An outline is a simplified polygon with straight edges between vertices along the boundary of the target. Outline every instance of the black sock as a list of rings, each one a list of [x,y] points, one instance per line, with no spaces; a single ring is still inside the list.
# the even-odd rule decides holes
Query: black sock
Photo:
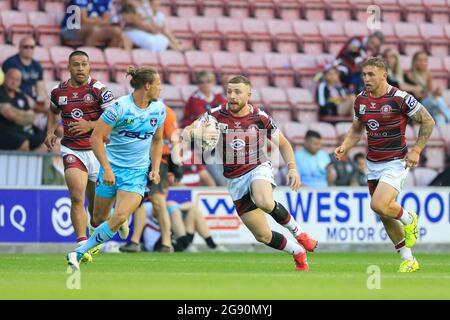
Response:
[[[212,237],[210,236],[204,239],[209,248],[214,249],[217,247],[217,246],[214,241]]]
[[[192,243],[194,238],[194,234],[192,233],[188,233],[187,232],[186,237],[188,237],[188,245]]]
[[[274,219],[277,223],[283,225],[288,223],[290,219],[290,214],[285,207],[281,204],[277,202],[275,202],[275,206],[273,210],[269,213]]]
[[[278,250],[282,250],[286,245],[286,238],[280,233],[273,231],[272,232],[272,237],[271,241],[267,244],[268,246]]]
[[[186,235],[179,237],[176,242],[175,250],[178,251],[183,251],[188,247],[190,243],[189,241],[189,237]]]

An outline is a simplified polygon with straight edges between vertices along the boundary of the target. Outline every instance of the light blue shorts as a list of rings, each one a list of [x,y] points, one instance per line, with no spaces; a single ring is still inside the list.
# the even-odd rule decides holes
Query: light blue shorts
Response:
[[[113,172],[115,176],[116,184],[113,186],[108,186],[103,183],[103,177],[104,171],[102,167],[100,169],[97,181],[96,188],[96,196],[107,198],[111,198],[115,197],[118,190],[121,190],[129,192],[135,192],[144,197],[145,190],[147,182],[148,168],[140,168],[138,169],[117,167],[111,165]]]

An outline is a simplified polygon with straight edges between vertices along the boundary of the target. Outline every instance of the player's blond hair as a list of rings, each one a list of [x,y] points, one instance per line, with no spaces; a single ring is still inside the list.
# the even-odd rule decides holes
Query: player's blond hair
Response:
[[[137,89],[144,87],[146,83],[152,84],[155,80],[158,73],[156,69],[152,67],[145,66],[143,67],[139,67],[129,66],[127,70],[126,76],[131,76],[130,84],[132,88]]]
[[[388,70],[387,66],[383,58],[373,57],[365,61],[362,65],[363,68],[367,66],[373,66],[381,69],[387,72]]]

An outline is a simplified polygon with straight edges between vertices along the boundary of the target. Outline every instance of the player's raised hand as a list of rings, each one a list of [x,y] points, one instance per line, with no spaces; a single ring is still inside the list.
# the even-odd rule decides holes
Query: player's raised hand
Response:
[[[297,169],[290,169],[288,172],[287,177],[287,181],[291,189],[296,192],[300,189],[301,185],[301,181],[297,171]]]
[[[105,168],[104,171],[102,179],[104,184],[108,186],[114,186],[115,184],[115,176],[111,168]]]
[[[155,184],[159,184],[160,182],[160,177],[159,172],[155,171],[152,170],[149,174],[149,180],[151,181]]]
[[[345,147],[341,145],[342,146],[338,146],[335,150],[334,153],[335,159],[339,161],[343,159],[343,158],[347,153],[347,151]]]
[[[51,151],[55,145],[57,140],[57,136],[53,133],[48,133],[46,137],[44,143],[47,147],[49,152],[50,151]]]
[[[80,119],[80,120],[73,122],[72,121],[69,125],[69,130],[72,134],[77,135],[82,135],[91,131],[92,130],[92,126],[91,122],[83,119]]]

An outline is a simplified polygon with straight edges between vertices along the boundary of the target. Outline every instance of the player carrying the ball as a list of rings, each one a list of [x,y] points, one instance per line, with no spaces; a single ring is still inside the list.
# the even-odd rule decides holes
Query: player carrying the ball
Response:
[[[411,250],[418,237],[418,217],[416,213],[405,211],[395,199],[401,191],[409,169],[417,166],[421,152],[426,145],[435,125],[434,121],[425,108],[411,95],[388,84],[387,79],[387,68],[385,62],[379,58],[372,58],[363,63],[362,76],[366,89],[359,94],[354,103],[354,121],[342,145],[335,149],[335,156],[337,160],[342,159],[347,152],[359,142],[365,127],[367,132],[368,144],[368,184],[371,197],[371,208],[379,215],[387,233],[404,261],[400,264],[399,272],[413,272],[419,269],[419,264],[412,254]],[[414,146],[408,151],[405,139],[406,126],[409,118],[420,124],[419,136]]]
[[[228,188],[239,216],[258,241],[278,250],[283,250],[293,256],[297,270],[307,271],[309,267],[307,262],[306,251],[312,252],[317,245],[317,241],[311,238],[301,228],[284,206],[273,199],[273,188],[276,186],[272,170],[272,165],[264,151],[267,141],[270,140],[277,145],[283,158],[288,165],[289,172],[287,178],[292,190],[297,191],[302,185],[295,165],[293,148],[277,127],[272,118],[263,111],[248,103],[251,95],[251,83],[245,76],[234,76],[227,83],[227,97],[228,103],[210,110],[183,131],[183,139],[218,139],[218,146],[223,146],[222,150],[216,149],[221,154],[224,168],[224,176],[229,179]],[[270,214],[276,222],[285,227],[292,233],[296,241],[287,238],[282,234],[271,230],[265,217],[265,213]],[[212,121],[217,121],[222,130],[215,132],[204,132]]]

